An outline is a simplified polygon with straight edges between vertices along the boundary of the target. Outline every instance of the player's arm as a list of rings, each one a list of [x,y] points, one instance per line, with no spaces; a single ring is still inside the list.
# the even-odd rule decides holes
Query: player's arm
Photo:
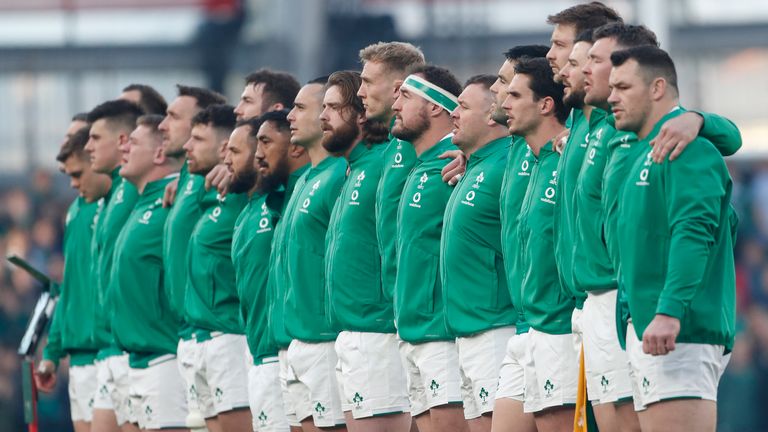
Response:
[[[457,149],[458,150],[448,150],[437,157],[441,159],[453,159],[441,170],[441,175],[444,182],[451,186],[453,186],[457,184],[459,180],[466,170],[466,166],[467,158],[462,151]]]
[[[54,312],[51,324],[49,329],[47,343],[43,351],[42,359],[35,374],[35,382],[37,387],[44,392],[51,392],[55,387],[57,379],[56,370],[60,359],[65,356],[62,346],[61,337],[61,320],[63,320],[64,311],[59,311],[58,313]],[[65,290],[63,291],[59,301],[63,300]]]
[[[175,200],[176,195],[178,190],[178,185],[179,181],[178,177],[167,184],[165,188],[163,199],[163,207],[170,207]]]
[[[214,187],[222,196],[226,195],[233,176],[226,165],[222,163],[220,163],[213,168],[205,177],[205,190],[209,190]]]
[[[669,155],[669,160],[675,160],[698,135],[711,141],[724,157],[734,154],[742,145],[741,135],[737,127],[729,120],[718,115],[704,112],[689,111],[667,121],[662,127],[657,137],[650,142],[653,147],[653,159],[656,163],[660,163]]]
[[[720,220],[721,206],[726,193],[724,182],[721,156],[701,141],[702,151],[684,153],[677,163],[665,162],[664,193],[666,197],[666,209],[656,209],[667,212],[670,236],[665,283],[657,304],[655,317],[644,333],[643,338],[644,351],[653,355],[663,355],[674,349],[675,339],[679,333],[681,321],[703,279],[707,263],[719,224],[728,222]]]

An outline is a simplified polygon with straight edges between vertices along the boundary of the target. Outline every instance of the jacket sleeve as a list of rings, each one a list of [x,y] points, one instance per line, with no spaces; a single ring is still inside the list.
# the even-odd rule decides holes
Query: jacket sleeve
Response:
[[[712,142],[718,150],[724,156],[729,156],[734,154],[742,147],[742,138],[739,130],[734,123],[726,118],[710,113],[696,111],[703,119],[703,125],[698,135]]]
[[[67,354],[63,350],[61,336],[61,321],[65,319],[65,312],[61,307],[64,303],[66,289],[63,289],[57,303],[49,329],[47,343],[43,351],[43,359],[52,361],[58,368],[59,360]]]
[[[664,191],[669,228],[670,239],[665,282],[657,304],[656,313],[668,315],[682,320],[686,311],[702,280],[719,224],[728,222],[720,220],[722,207],[726,194],[727,175],[722,157],[711,144],[701,139],[697,139],[701,151],[683,153],[678,160],[664,162]]]

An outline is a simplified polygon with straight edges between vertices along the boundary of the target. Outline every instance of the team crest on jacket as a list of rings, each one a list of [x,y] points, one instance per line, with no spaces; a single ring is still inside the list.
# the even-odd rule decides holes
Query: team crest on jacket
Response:
[[[269,214],[269,210],[266,203],[262,203],[261,208],[262,210],[260,214],[261,218],[259,220],[259,228],[257,231],[258,234],[271,231],[272,229],[270,222]]]
[[[415,208],[421,208],[421,205],[419,203],[421,200],[422,196],[420,191],[424,189],[425,183],[429,180],[429,176],[425,173],[423,173],[419,180],[419,185],[417,186],[417,190],[412,197],[412,202],[408,205]]]
[[[476,196],[476,190],[479,190],[481,185],[485,179],[484,174],[484,170],[476,177],[475,182],[472,187],[466,194],[464,198],[461,203],[469,206],[474,207],[473,201]]]
[[[649,186],[650,184],[648,181],[650,167],[653,163],[652,158],[652,150],[647,153],[646,159],[643,164],[643,168],[639,174],[639,179],[636,183],[635,182],[636,186]]]
[[[360,204],[358,200],[359,196],[359,192],[358,189],[354,189],[351,194],[349,203],[347,204],[357,206]],[[359,173],[356,179],[356,183],[354,185],[355,188],[361,188],[362,184],[366,177],[364,170]]]
[[[557,182],[557,170],[552,172],[552,177],[548,183],[550,184],[547,187],[544,192],[544,196],[540,198],[542,202],[554,205],[556,203],[555,199]]]

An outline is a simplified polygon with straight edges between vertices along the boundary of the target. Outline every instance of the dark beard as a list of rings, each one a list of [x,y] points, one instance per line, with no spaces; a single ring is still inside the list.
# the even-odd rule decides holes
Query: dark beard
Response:
[[[244,193],[250,191],[257,183],[259,179],[259,172],[252,166],[246,171],[234,175],[231,183],[228,189],[233,193]]]
[[[272,174],[268,175],[259,175],[258,179],[257,190],[258,193],[263,194],[268,193],[278,188],[278,186],[286,184],[289,176],[289,170],[287,160],[288,156],[286,152],[285,159],[281,160],[274,168]]]
[[[321,143],[325,150],[334,155],[340,155],[345,153],[354,144],[356,139],[360,133],[360,129],[356,122],[357,118],[356,115],[342,126],[332,131],[329,135],[324,135]]]
[[[399,127],[395,126],[392,130],[392,135],[401,140],[407,141],[412,143],[413,142],[423,135],[423,134],[430,126],[430,122],[427,116],[426,108],[420,112],[418,118],[418,122],[410,128],[404,128],[402,120]]]
[[[491,116],[492,120],[498,124],[499,124],[506,127],[507,125],[508,117],[506,113],[503,109],[495,109]]]
[[[582,109],[586,103],[584,102],[585,96],[585,91],[571,91],[571,93],[563,98],[563,102],[566,108],[573,109]]]

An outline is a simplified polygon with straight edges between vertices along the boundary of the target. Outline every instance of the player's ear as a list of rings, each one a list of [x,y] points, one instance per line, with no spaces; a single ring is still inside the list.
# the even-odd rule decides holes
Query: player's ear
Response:
[[[160,165],[164,164],[167,158],[164,152],[163,147],[162,145],[158,145],[155,149],[153,157],[153,163],[156,165]]]
[[[539,101],[540,113],[542,115],[546,115],[554,111],[555,107],[555,103],[553,98],[549,97],[544,97]]]
[[[669,90],[667,80],[661,77],[656,77],[651,83],[650,88],[651,96],[652,100],[657,101],[664,97]]]

